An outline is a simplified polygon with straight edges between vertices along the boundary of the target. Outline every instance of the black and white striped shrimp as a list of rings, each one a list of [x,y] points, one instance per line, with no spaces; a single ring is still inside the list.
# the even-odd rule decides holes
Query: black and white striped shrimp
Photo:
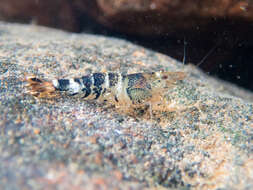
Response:
[[[70,95],[81,95],[84,99],[89,100],[96,100],[98,101],[105,100],[116,105],[116,107],[128,107],[132,106],[136,107],[150,103],[160,101],[163,93],[171,87],[175,85],[177,81],[183,80],[185,77],[185,72],[158,72],[144,73],[126,74],[126,75],[119,73],[107,72],[105,73],[95,73],[77,78],[65,79],[55,79],[51,81],[45,81],[35,77],[35,76],[26,77],[26,81],[28,82],[29,92],[33,95],[40,98],[50,96],[57,91],[66,91]]]

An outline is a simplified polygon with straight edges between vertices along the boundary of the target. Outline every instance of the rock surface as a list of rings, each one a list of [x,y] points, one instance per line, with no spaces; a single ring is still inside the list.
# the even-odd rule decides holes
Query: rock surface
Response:
[[[87,14],[102,24],[114,29],[129,33],[147,36],[162,35],[178,34],[178,30],[185,31],[193,30],[196,32],[203,29],[207,32],[213,31],[217,31],[217,28],[207,27],[202,28],[202,26],[215,25],[222,27],[226,23],[234,24],[234,29],[242,29],[236,24],[239,19],[243,23],[250,23],[253,19],[253,9],[252,2],[248,0],[235,1],[231,0],[201,0],[197,1],[191,0],[174,0],[176,1],[167,0],[99,0],[92,1],[86,0],[77,0],[73,1],[61,0],[52,1],[48,0],[40,1],[26,0],[22,1],[16,0],[1,0],[0,9],[0,18],[6,20],[27,21],[25,22],[34,21],[39,24],[66,29],[74,31],[78,30],[82,24],[82,20],[79,20],[80,16],[85,16],[82,14]],[[250,36],[250,32],[242,34]],[[221,21],[226,20],[225,23]]]
[[[99,22],[114,29],[115,29],[134,34],[155,36],[153,35],[167,35],[176,34],[180,31],[188,32],[192,31],[197,32],[203,30],[206,32],[210,32],[216,30],[216,32],[225,25],[229,26],[233,23],[235,31],[237,29],[241,30],[241,28],[237,26],[236,22],[240,19],[241,23],[246,22],[250,23],[253,19],[253,9],[252,2],[247,0],[238,1],[228,0],[200,0],[196,1],[192,0],[128,0],[97,0],[92,3],[85,1],[79,1],[79,5],[83,5],[85,6],[80,6]],[[90,9],[91,6],[95,9]]]
[[[118,39],[84,34],[73,34],[30,25],[24,25],[0,23],[0,146],[0,189],[7,189],[120,189],[164,189],[168,188],[185,189],[253,189],[253,151],[252,147],[253,125],[253,97],[252,93],[241,90],[228,84],[224,84],[205,75],[192,66],[183,66],[176,61],[164,55],[157,53]],[[168,92],[167,97],[171,102],[172,111],[163,112],[158,119],[154,114],[154,120],[145,119],[141,117],[135,118],[119,113],[115,108],[106,108],[93,102],[89,102],[62,94],[56,99],[36,99],[26,92],[25,84],[23,80],[26,73],[49,79],[67,77],[80,76],[92,71],[100,71],[105,69],[130,73],[161,70],[182,71],[187,72],[187,78]]]

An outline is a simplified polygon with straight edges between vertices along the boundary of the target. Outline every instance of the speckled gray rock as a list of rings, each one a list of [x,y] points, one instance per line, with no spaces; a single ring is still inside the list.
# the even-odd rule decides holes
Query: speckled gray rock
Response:
[[[166,56],[142,48],[122,40],[82,34],[73,34],[35,26],[0,23],[0,159],[0,189],[116,189],[164,189],[168,188],[189,189],[253,189],[253,171],[253,114],[252,93],[239,89],[228,84],[222,84],[202,73],[192,66],[182,66],[174,60]],[[174,109],[161,116],[160,121],[135,118],[119,113],[113,108],[106,108],[100,105],[62,94],[58,99],[36,99],[26,92],[23,80],[26,73],[33,74],[49,79],[64,77],[81,76],[88,72],[105,70],[103,69],[125,72],[156,71],[161,69],[187,72],[187,78],[168,92],[167,97],[173,105]]]

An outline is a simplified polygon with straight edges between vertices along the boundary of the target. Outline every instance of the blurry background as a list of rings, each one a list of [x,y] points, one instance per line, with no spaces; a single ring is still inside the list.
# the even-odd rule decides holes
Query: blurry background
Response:
[[[213,75],[248,89],[253,90],[253,75],[252,71],[253,53],[253,0],[70,0],[0,0],[0,19],[5,21],[12,22],[29,23],[47,26],[73,32],[83,32],[117,37],[126,39],[154,50],[161,52],[186,63],[192,63],[197,65],[205,71]]]

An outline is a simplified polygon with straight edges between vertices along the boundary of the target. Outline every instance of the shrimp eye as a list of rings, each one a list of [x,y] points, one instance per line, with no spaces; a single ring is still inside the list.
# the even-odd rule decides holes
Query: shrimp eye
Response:
[[[162,79],[168,79],[168,77],[169,76],[166,75],[162,76]]]

